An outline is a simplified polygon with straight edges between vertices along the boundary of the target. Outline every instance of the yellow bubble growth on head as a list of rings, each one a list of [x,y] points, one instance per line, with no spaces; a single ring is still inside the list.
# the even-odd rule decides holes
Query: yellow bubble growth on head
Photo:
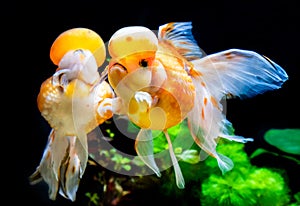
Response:
[[[65,31],[58,36],[53,43],[50,50],[50,58],[52,62],[56,65],[58,65],[63,56],[69,51],[71,50],[84,49],[90,50],[93,54],[96,60],[97,64],[98,67],[102,65],[106,57],[106,51],[104,43],[102,39],[97,33],[90,29],[86,28],[74,28]]]
[[[109,41],[108,48],[110,55],[114,58],[122,58],[130,56],[130,55],[142,52],[146,52],[149,54],[153,54],[150,56],[154,56],[158,48],[158,40],[154,32],[153,32],[149,29],[145,27],[139,26],[127,26],[129,27],[124,27],[115,32],[112,36]]]

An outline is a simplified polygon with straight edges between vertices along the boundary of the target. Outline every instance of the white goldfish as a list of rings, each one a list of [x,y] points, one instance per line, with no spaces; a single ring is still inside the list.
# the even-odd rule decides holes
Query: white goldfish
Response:
[[[286,72],[277,64],[268,58],[252,51],[237,49],[232,49],[205,56],[192,35],[192,27],[191,22],[172,22],[159,27],[158,35],[144,26],[132,26],[121,28],[113,34],[109,41],[108,48],[111,58],[109,65],[106,69],[109,82],[117,96],[114,102],[114,112],[120,114],[124,114],[135,124],[141,128],[136,138],[135,148],[137,153],[144,162],[148,166],[159,176],[161,175],[153,154],[152,130],[159,130],[163,131],[168,142],[169,151],[175,173],[176,183],[179,188],[184,188],[185,184],[183,176],[176,157],[172,148],[172,144],[168,132],[169,128],[187,119],[190,132],[195,142],[201,149],[201,157],[209,155],[217,159],[220,170],[224,173],[232,169],[234,164],[231,159],[217,152],[216,148],[219,137],[244,143],[253,139],[230,134],[231,123],[227,120],[222,108],[221,99],[234,97],[247,98],[272,90],[280,88],[288,78]]]
[[[30,177],[32,185],[43,180],[49,185],[49,198],[55,200],[58,193],[71,201],[75,201],[79,183],[85,171],[88,159],[87,134],[113,115],[111,105],[109,99],[114,97],[113,91],[107,82],[100,80],[98,68],[104,62],[106,51],[104,44],[100,36],[92,30],[84,28],[75,28],[66,31],[59,35],[52,45],[50,52],[51,59],[58,67],[54,75],[44,81],[41,86],[37,99],[38,108],[42,115],[50,125],[52,129],[40,163],[35,172]]]

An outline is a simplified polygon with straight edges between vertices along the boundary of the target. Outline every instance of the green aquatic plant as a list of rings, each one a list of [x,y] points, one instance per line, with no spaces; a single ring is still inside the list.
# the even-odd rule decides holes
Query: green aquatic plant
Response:
[[[235,165],[233,170],[223,175],[219,173],[215,170],[210,176],[201,183],[201,188],[200,197],[201,205],[216,205],[227,206],[225,205],[236,206],[240,205],[251,206],[261,205],[268,206],[279,206],[287,205],[290,200],[290,190],[284,178],[280,172],[271,168],[257,167],[251,164],[250,159],[244,149],[244,144],[226,141],[224,144],[220,144],[216,149],[232,159]],[[217,166],[211,157],[204,162],[211,168],[216,168]]]
[[[96,193],[87,192],[86,194],[85,192],[86,198],[87,196],[89,200],[88,205],[89,206],[94,205],[98,205],[98,203],[100,199],[98,194]]]
[[[168,130],[169,135],[173,145],[174,152],[176,156],[181,162],[185,162],[191,164],[196,164],[200,162],[200,158],[199,153],[200,150],[192,140],[187,124],[187,121],[183,121],[183,122],[174,126],[169,129]],[[153,140],[153,153],[156,154],[168,150],[168,143],[163,132],[155,130],[153,130],[153,136],[155,137]],[[129,121],[128,126],[128,132],[134,133],[138,132],[139,128],[135,125]],[[167,164],[167,162],[164,162],[160,160],[157,160],[162,162],[161,168],[166,168],[166,166],[162,164]],[[134,160],[141,159],[137,156]],[[188,143],[186,147],[182,147],[187,144],[182,143]],[[144,165],[141,161],[139,161],[139,162]]]
[[[283,172],[271,168],[257,167],[251,164],[250,157],[244,150],[245,144],[222,139],[218,142],[217,151],[231,158],[235,165],[233,170],[222,175],[214,158],[209,157],[203,161],[200,158],[199,151],[193,148],[181,150],[180,147],[175,147],[175,154],[180,159],[179,163],[187,182],[196,184],[200,187],[195,187],[187,188],[190,195],[197,194],[201,205],[247,205],[245,206],[264,205],[276,206],[287,205],[290,201],[290,190],[282,174]],[[168,179],[162,182],[162,192],[166,195],[176,194],[177,196],[184,197],[187,191],[181,191],[176,189],[174,185],[170,184]],[[164,142],[164,138],[158,138],[154,140],[154,147],[157,152],[167,148],[167,142]],[[179,134],[179,132],[183,132],[186,125],[182,124],[182,130],[178,130],[179,126],[171,128],[173,141]],[[174,176],[172,170],[167,170],[170,179]],[[234,132],[233,127],[231,132]]]
[[[300,129],[270,129],[265,133],[264,138],[269,144],[274,146],[283,151],[287,153],[298,155],[300,155]]]
[[[169,135],[173,145],[174,152],[176,156],[180,161],[185,162],[192,164],[196,164],[196,163],[200,162],[199,150],[200,150],[192,140],[187,124],[187,121],[183,121],[183,122],[174,126],[169,129],[168,130]],[[158,153],[163,151],[168,150],[168,143],[163,132],[154,130],[152,135],[156,138],[153,139],[153,151],[154,153]]]
[[[276,168],[286,171],[286,183],[287,181],[292,189],[291,194],[291,205],[293,206],[300,205],[300,196],[298,176],[297,169],[299,172],[300,158],[300,128],[294,128],[274,129],[274,128],[266,131],[263,136],[263,140],[265,141],[266,145],[256,149],[249,157],[254,161],[262,162],[263,158],[265,158],[267,162],[261,163],[271,165]],[[291,165],[286,168],[277,162],[282,162],[284,166],[285,165]],[[271,158],[274,160],[270,162],[276,162],[275,164],[269,163]]]
[[[115,133],[110,130],[112,129],[107,129],[105,130],[106,132],[109,136],[109,138],[113,139],[113,138],[115,135]]]
[[[140,160],[138,156],[132,159],[120,156],[114,149],[110,150],[101,150],[100,155],[111,164],[116,171],[129,169],[138,171],[136,177],[129,177],[123,176],[122,179],[114,176],[114,185],[127,193],[120,192],[121,196],[117,200],[121,203],[126,200],[126,194],[133,195],[140,194],[151,191],[155,188],[158,196],[160,197],[162,202],[175,203],[181,205],[199,205],[203,206],[207,205],[234,206],[240,205],[251,206],[261,205],[266,206],[294,206],[299,205],[299,194],[292,194],[288,185],[285,171],[277,168],[263,167],[254,166],[251,162],[253,155],[248,155],[245,150],[245,144],[231,141],[224,139],[219,140],[217,148],[218,152],[227,156],[234,162],[234,168],[223,175],[219,169],[216,159],[209,156],[205,159],[202,159],[201,150],[193,144],[188,147],[182,147],[182,141],[188,141],[192,138],[188,131],[186,122],[184,122],[169,129],[169,133],[174,147],[174,151],[177,158],[186,182],[186,188],[183,190],[178,189],[174,182],[175,176],[174,170],[169,167],[162,171],[164,174],[159,178],[154,175],[142,175],[147,174],[145,164]],[[164,134],[158,131],[154,131],[153,147],[156,154],[168,150],[168,143],[164,137]],[[102,196],[98,194],[86,193],[86,197],[90,200],[90,205],[100,205],[105,199],[111,199],[111,193],[104,190]],[[128,131],[133,133],[139,130],[135,125],[129,122],[128,127]],[[168,163],[167,160],[161,160],[161,167]],[[102,182],[101,185],[108,185],[110,181]],[[130,193],[126,192],[129,188]],[[235,129],[232,128],[232,134]]]
[[[119,154],[115,148],[108,150],[104,150],[100,151],[100,156],[105,156],[105,158],[111,160],[114,165],[113,167],[115,171],[121,171],[123,169],[127,171],[129,171],[131,169],[131,165],[129,163],[132,161],[129,158],[125,157],[124,157],[120,154]]]
[[[99,185],[100,186],[98,191],[88,192],[85,193],[85,196],[88,200],[88,206],[94,206],[117,205],[121,202],[124,197],[130,193],[130,191],[129,190],[125,190],[123,186],[128,180],[125,176],[119,175],[119,176],[109,172],[110,171],[101,171],[94,175],[93,174],[93,178]],[[129,181],[131,181],[130,177]]]
[[[251,164],[251,160],[249,156],[244,150],[245,144],[234,142],[224,139],[220,139],[217,148],[218,152],[231,158],[235,165],[233,170],[222,175],[219,169],[215,158],[209,157],[204,160],[200,158],[199,152],[193,145],[189,148],[181,148],[179,144],[174,146],[175,155],[180,159],[179,163],[187,182],[197,184],[202,186],[186,188],[192,194],[197,194],[202,206],[203,205],[265,205],[279,206],[288,204],[290,200],[290,190],[282,174],[283,172],[271,168],[257,167]],[[175,186],[169,183],[169,179],[174,178],[173,170],[167,170],[168,178],[162,181],[162,192],[166,195],[170,195],[175,194],[184,198],[186,191],[177,190]],[[172,142],[183,134],[186,138],[190,138],[187,128],[186,121],[172,128],[169,131]],[[164,137],[162,139],[163,134],[159,134],[157,139],[156,137],[153,142],[155,152],[159,152],[167,149],[168,144]],[[234,133],[233,127],[231,132]]]
[[[293,199],[294,197],[294,201],[288,206],[299,206],[300,204],[300,192],[296,192],[298,193],[294,194]]]
[[[241,170],[234,170],[225,174],[224,176],[213,174],[207,179],[202,183],[201,187],[202,191],[200,197],[201,205],[219,205],[226,206],[224,205],[237,206],[241,205],[250,206],[262,205],[265,206],[283,206],[290,202],[289,190],[282,176],[278,173],[266,168],[260,168],[252,167],[247,170],[244,170],[241,174]]]
[[[272,150],[273,151],[263,148],[259,148],[254,151],[251,155],[251,159],[265,153],[286,158],[295,162],[300,165],[300,158],[296,155],[300,155],[300,129],[293,129],[289,128],[291,129],[271,129],[265,132],[264,137],[264,139],[268,144],[273,146],[280,150],[279,151],[279,152]]]

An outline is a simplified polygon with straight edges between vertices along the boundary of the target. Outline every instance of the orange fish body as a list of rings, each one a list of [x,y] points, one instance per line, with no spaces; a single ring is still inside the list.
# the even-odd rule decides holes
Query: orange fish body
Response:
[[[116,32],[110,40],[108,48],[112,58],[108,67],[108,78],[118,97],[121,101],[117,107],[122,108],[120,113],[125,113],[131,121],[141,128],[136,140],[135,148],[140,157],[147,156],[142,152],[153,153],[146,150],[150,149],[145,140],[151,140],[151,130],[160,130],[164,132],[168,140],[171,159],[175,166],[177,184],[180,188],[184,188],[184,181],[180,170],[176,163],[176,158],[172,148],[168,134],[167,129],[178,124],[185,119],[194,106],[196,91],[191,77],[187,72],[192,65],[175,49],[169,45],[158,41],[148,29],[140,27],[136,27],[132,28],[128,27],[129,34],[124,37],[118,33],[125,33],[121,30]],[[159,177],[160,173],[159,170],[152,159],[145,158],[144,161]],[[133,31],[130,29],[137,29],[138,34]],[[148,41],[144,39],[144,35],[148,36]]]
[[[80,80],[75,80],[71,81],[65,91],[58,85],[53,85],[53,77],[50,77],[42,83],[38,96],[37,101],[38,108],[42,115],[48,122],[52,129],[57,130],[63,130],[65,136],[71,136],[76,135],[76,130],[79,128],[75,128],[74,119],[73,121],[74,114],[73,107],[75,100],[78,104],[83,106],[82,114],[78,114],[81,116],[80,120],[83,124],[83,129],[87,134],[112,116],[112,112],[107,110],[107,113],[102,116],[97,112],[97,107],[102,106],[101,104],[104,99],[109,98],[113,98],[113,93],[108,83],[104,81],[93,89],[91,85],[86,84]],[[97,102],[97,94],[102,101]],[[98,91],[102,91],[101,94],[103,96],[99,96]]]
[[[152,84],[150,88],[143,88],[143,91],[148,91],[152,98],[158,100],[160,100],[153,104],[151,108],[144,110],[146,111],[135,109],[137,106],[137,102],[133,97],[130,101],[129,109],[129,116],[134,123],[139,126],[143,128],[149,128],[157,130],[164,130],[176,125],[186,118],[189,111],[193,108],[195,95],[195,89],[191,78],[184,69],[185,65],[187,63],[184,59],[180,59],[171,53],[166,53],[166,51],[160,52],[159,49],[155,56],[155,60],[151,66],[156,67],[155,64],[156,61],[160,62],[165,70],[166,74],[166,78],[162,85],[157,86]],[[137,113],[140,116],[136,119]],[[162,48],[164,45],[161,45]],[[166,50],[167,48],[163,49]]]
[[[138,26],[124,27],[113,34],[108,45],[108,49],[112,58],[107,69],[108,79],[116,94],[116,100],[113,105],[115,113],[127,115],[130,120],[140,127],[135,143],[137,153],[147,166],[160,176],[160,170],[156,164],[153,152],[152,135],[151,130],[160,130],[164,132],[168,142],[170,156],[175,170],[176,183],[179,188],[184,188],[184,179],[174,153],[167,129],[179,123],[184,119],[187,119],[189,129],[194,141],[201,149],[201,157],[204,158],[209,155],[215,158],[223,174],[233,168],[233,162],[227,157],[217,152],[216,148],[219,137],[241,142],[253,141],[251,139],[233,135],[231,124],[226,118],[222,108],[221,100],[235,97],[248,98],[267,91],[280,88],[283,83],[288,79],[286,72],[278,65],[270,59],[251,51],[236,49],[231,49],[209,55],[205,55],[196,42],[191,31],[191,22],[172,22],[159,27],[157,35],[146,27]]]
[[[152,99],[154,100],[149,108],[141,102],[137,102],[135,98],[129,98],[124,96],[131,96],[125,92],[119,95],[127,99],[126,106],[128,109],[127,114],[131,121],[142,128],[160,130],[164,130],[176,125],[186,118],[188,112],[192,109],[194,104],[195,90],[191,77],[186,70],[190,63],[183,58],[178,52],[168,45],[162,42],[159,42],[157,50],[155,53],[148,51],[130,54],[120,58],[112,59],[109,66],[113,68],[117,60],[120,65],[126,65],[126,70],[130,73],[135,73],[137,68],[143,67],[141,64],[140,59],[144,59],[148,67],[151,67],[151,79],[148,85],[140,85],[137,90],[146,92],[150,94]],[[112,86],[116,88],[120,81],[124,81],[118,71],[116,75],[110,69],[108,77]],[[162,82],[155,80],[161,78],[165,75]],[[163,70],[163,75],[158,70]]]
[[[37,106],[42,115],[52,128],[48,140],[43,156],[40,163],[35,172],[31,175],[30,180],[33,185],[43,179],[49,186],[49,198],[55,200],[58,192],[65,198],[75,201],[76,195],[80,180],[84,173],[88,159],[87,134],[113,115],[112,110],[111,99],[115,97],[113,91],[108,83],[104,81],[100,81],[100,76],[98,72],[98,65],[103,63],[105,53],[102,52],[102,56],[98,57],[94,56],[95,45],[104,45],[101,38],[91,30],[80,28],[76,28],[65,32],[60,35],[53,44],[51,52],[51,58],[55,64],[59,64],[56,72],[42,83],[37,99]],[[89,44],[93,45],[93,49],[89,49]],[[103,51],[103,47],[98,49]],[[72,44],[73,40],[77,43]]]

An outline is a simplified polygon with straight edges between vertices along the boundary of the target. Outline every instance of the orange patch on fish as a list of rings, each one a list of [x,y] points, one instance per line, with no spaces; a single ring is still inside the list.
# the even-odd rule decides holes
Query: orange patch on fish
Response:
[[[126,41],[130,42],[128,41],[132,41],[133,38],[129,36],[129,37],[126,38]]]
[[[50,159],[51,157],[51,152],[49,150],[47,153],[46,159]]]
[[[204,106],[208,105],[207,104],[207,98],[205,96],[203,103],[204,101]]]
[[[190,69],[189,74],[194,77],[200,76],[204,76],[203,75],[201,72],[194,69]]]
[[[216,99],[215,99],[212,95],[210,99],[214,107],[218,108],[219,109],[218,103]]]
[[[205,113],[204,115],[205,111],[204,113],[204,108],[202,108],[201,115],[201,116],[204,121],[205,117]]]

